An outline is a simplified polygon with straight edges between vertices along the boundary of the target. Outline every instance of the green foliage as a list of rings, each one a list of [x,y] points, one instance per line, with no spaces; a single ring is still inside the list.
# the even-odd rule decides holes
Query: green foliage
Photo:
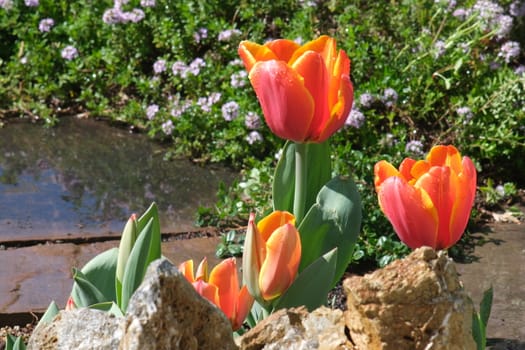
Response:
[[[244,239],[244,235],[234,230],[231,230],[224,234],[221,235],[221,240],[217,247],[216,252],[216,256],[222,259],[233,257],[238,257],[242,256],[243,250]]]
[[[486,349],[486,330],[492,306],[493,294],[493,288],[491,287],[484,292],[482,300],[480,306],[479,313],[474,310],[472,317],[472,330],[473,336],[477,346],[477,350],[482,350]]]

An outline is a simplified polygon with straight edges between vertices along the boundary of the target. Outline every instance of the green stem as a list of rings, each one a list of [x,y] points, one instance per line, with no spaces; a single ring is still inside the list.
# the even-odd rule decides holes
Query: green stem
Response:
[[[295,143],[295,180],[294,203],[293,213],[295,217],[297,226],[300,224],[304,216],[306,196],[307,178],[307,145],[304,143]]]

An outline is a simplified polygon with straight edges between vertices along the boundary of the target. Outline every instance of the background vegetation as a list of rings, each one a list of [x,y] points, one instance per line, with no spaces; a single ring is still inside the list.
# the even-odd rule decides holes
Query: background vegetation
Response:
[[[434,144],[451,143],[475,161],[479,172],[480,201],[491,204],[511,199],[524,184],[525,164],[525,72],[523,48],[525,44],[525,3],[521,1],[446,1],[434,0],[374,2],[366,1],[319,1],[263,0],[256,2],[141,0],[100,1],[0,0],[0,124],[10,117],[32,118],[52,127],[61,115],[79,113],[120,121],[170,145],[167,157],[182,156],[201,162],[223,162],[239,169],[244,178],[231,188],[220,188],[216,208],[201,208],[198,218],[199,224],[230,225],[244,221],[251,210],[266,211],[269,205],[269,185],[278,149],[284,143],[269,132],[236,50],[241,39],[261,42],[282,37],[304,42],[323,34],[331,34],[352,59],[352,77],[355,87],[355,102],[346,127],[336,134],[332,142],[336,172],[355,177],[363,198],[364,224],[354,259],[372,259],[382,265],[409,251],[398,240],[378,207],[373,187],[373,166],[378,160],[386,159],[397,165],[405,156],[420,157]]]

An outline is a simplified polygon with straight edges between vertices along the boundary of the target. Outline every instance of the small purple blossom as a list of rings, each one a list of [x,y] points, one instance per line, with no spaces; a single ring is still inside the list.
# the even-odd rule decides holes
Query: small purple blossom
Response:
[[[131,11],[122,11],[121,6],[124,2],[119,3],[115,2],[115,6],[112,8],[106,10],[103,14],[102,18],[104,23],[109,24],[127,23],[130,22],[137,23],[144,19],[145,15],[142,9],[135,8]]]
[[[149,105],[146,110],[146,115],[148,119],[149,120],[153,120],[156,114],[157,114],[159,110],[159,106],[156,104],[151,104],[153,105]]]
[[[113,24],[122,23],[124,20],[124,15],[121,9],[119,8],[111,8],[104,11],[103,16],[102,18],[104,23],[109,24]]]
[[[434,57],[437,58],[441,57],[445,52],[446,50],[446,45],[444,41],[442,40],[437,40],[434,44]]]
[[[463,106],[465,107],[460,107],[456,109],[456,113],[461,117],[465,119],[464,120],[463,123],[466,124],[473,118],[473,113],[469,107]]]
[[[2,8],[6,10],[10,10],[13,6],[13,1],[11,0],[0,0],[0,8]]]
[[[184,62],[180,61],[176,61],[172,66],[171,68],[174,76],[180,76],[184,78],[186,75],[187,70],[188,68]]]
[[[193,74],[191,75],[197,76],[200,72],[200,68],[201,68],[206,66],[206,63],[202,58],[198,57],[199,58],[195,58],[189,65],[186,74],[189,73]]]
[[[161,127],[163,131],[166,135],[171,135],[174,129],[174,126],[172,120],[169,120],[165,122],[161,125]]]
[[[260,116],[253,112],[248,112],[245,117],[245,125],[248,129],[255,130],[260,128],[261,126],[261,121]]]
[[[512,16],[517,17],[521,17],[525,16],[525,2],[517,0],[510,4],[509,8],[509,12]]]
[[[35,7],[39,5],[39,0],[24,0],[25,5],[29,7]]]
[[[247,79],[246,79],[248,75],[246,71],[244,70],[242,70],[231,75],[231,86],[234,88],[238,88],[243,87],[246,85],[247,81]]]
[[[200,43],[202,40],[207,38],[208,34],[208,30],[205,28],[199,28],[198,31],[193,34],[193,37],[196,43]]]
[[[525,75],[525,65],[519,65],[519,66],[515,68],[514,73],[519,76],[524,75]]]
[[[369,93],[362,93],[359,98],[359,102],[361,106],[362,107],[366,109],[371,108],[375,100],[373,95]]]
[[[520,54],[521,49],[519,43],[514,41],[508,41],[501,46],[500,51],[498,54],[498,56],[503,58],[504,59],[506,63],[510,63],[513,59],[517,58]]]
[[[420,156],[424,154],[423,149],[423,145],[421,141],[417,140],[412,140],[407,143],[405,147],[405,152]]]
[[[151,7],[155,7],[156,5],[156,1],[154,0],[141,0],[140,2],[140,6],[144,8]]]
[[[255,143],[263,141],[263,138],[261,134],[257,131],[251,131],[246,137],[246,141],[251,145]]]
[[[226,103],[221,107],[221,109],[223,118],[227,121],[231,121],[237,118],[239,114],[239,105],[234,101],[230,101]]]
[[[460,20],[465,20],[468,15],[468,12],[463,8],[457,8],[452,14],[452,15]]]
[[[216,92],[209,94],[209,96],[205,97],[201,97],[197,100],[197,104],[201,109],[202,111],[207,113],[211,112],[212,106],[220,100],[221,94]]]
[[[54,20],[51,18],[47,18],[43,19],[39,22],[39,26],[38,27],[40,32],[49,32],[54,25]]]
[[[77,57],[78,57],[78,52],[76,48],[74,46],[68,45],[61,51],[61,57],[67,60],[72,60]]]
[[[136,8],[135,7],[132,11],[123,13],[124,15],[125,22],[130,22],[137,23],[141,21],[141,20],[145,18],[145,14],[142,9]]]
[[[228,63],[228,65],[233,66],[243,66],[244,64],[240,58],[235,58],[237,59],[234,59]]]
[[[363,113],[357,109],[353,108],[350,112],[345,122],[345,125],[350,126],[351,126],[358,129],[362,127],[364,124],[366,119]]]
[[[496,27],[497,29],[496,34],[497,38],[502,39],[508,37],[512,29],[513,25],[513,19],[511,16],[505,15],[501,15],[495,20],[496,22]]]
[[[160,74],[166,71],[166,60],[162,59],[158,59],[153,65],[153,69],[155,74]]]
[[[383,95],[383,101],[387,107],[391,107],[396,103],[398,99],[398,95],[396,91],[392,88],[386,88]]]
[[[506,193],[505,194],[505,189],[503,185],[500,184],[495,187],[495,191],[500,197],[504,197]]]
[[[228,30],[221,31],[218,35],[218,41],[225,42],[232,40],[233,38],[241,35],[241,31],[237,29],[226,29]]]

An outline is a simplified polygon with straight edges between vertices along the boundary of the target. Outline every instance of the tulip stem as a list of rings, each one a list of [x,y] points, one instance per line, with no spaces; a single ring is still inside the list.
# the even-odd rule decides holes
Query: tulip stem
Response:
[[[304,216],[307,184],[307,146],[305,143],[301,143],[297,142],[295,145],[295,183],[294,200],[294,204],[293,208],[297,226],[300,224]]]

